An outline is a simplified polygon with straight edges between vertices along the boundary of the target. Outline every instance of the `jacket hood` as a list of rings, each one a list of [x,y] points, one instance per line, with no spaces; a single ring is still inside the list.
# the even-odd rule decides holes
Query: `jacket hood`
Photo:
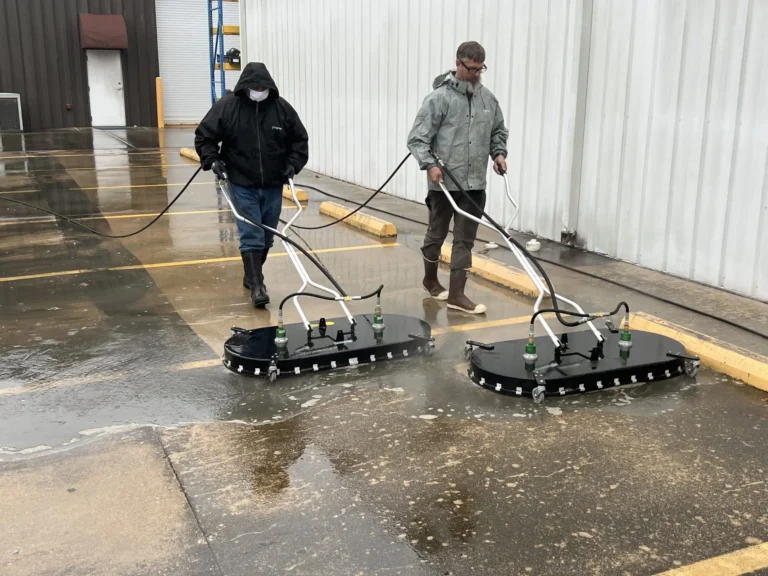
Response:
[[[237,95],[244,94],[247,89],[254,89],[259,86],[269,88],[272,93],[270,97],[274,96],[275,98],[279,97],[279,91],[265,64],[258,62],[252,62],[247,64],[242,72],[238,82],[235,87],[234,92]]]
[[[434,80],[432,84],[433,89],[436,89],[453,78],[453,74],[450,70],[437,76]]]
[[[467,90],[468,84],[466,81],[458,80],[455,76],[455,72],[450,70],[441,74],[435,78],[432,85],[433,89],[437,89],[447,83],[452,88],[460,93],[465,94],[469,91]],[[475,86],[474,91],[478,92],[480,87],[482,87],[482,83],[478,82]]]

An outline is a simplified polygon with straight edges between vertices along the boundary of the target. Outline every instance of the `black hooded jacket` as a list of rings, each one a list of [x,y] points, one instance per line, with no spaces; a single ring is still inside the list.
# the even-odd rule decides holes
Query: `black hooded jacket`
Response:
[[[209,170],[215,161],[221,159],[225,162],[227,174],[232,183],[251,188],[281,187],[287,182],[283,172],[289,163],[298,174],[308,161],[308,134],[297,113],[288,102],[279,96],[279,91],[265,65],[261,63],[249,63],[243,71],[233,93],[226,95],[216,102],[197,127],[195,134],[195,146],[204,170]],[[263,102],[251,101],[247,90],[266,86],[271,92]]]

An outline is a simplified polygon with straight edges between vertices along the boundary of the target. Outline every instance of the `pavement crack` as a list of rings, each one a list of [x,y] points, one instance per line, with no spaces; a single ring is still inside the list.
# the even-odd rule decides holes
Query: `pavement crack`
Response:
[[[160,435],[155,428],[154,433],[161,448],[168,464],[185,499],[192,514],[195,519],[198,529],[202,535],[211,554],[216,568],[217,574],[223,576],[224,572],[222,568],[216,553],[210,543],[209,536],[205,530],[199,517],[193,505],[187,492],[181,482],[179,475],[172,462]]]

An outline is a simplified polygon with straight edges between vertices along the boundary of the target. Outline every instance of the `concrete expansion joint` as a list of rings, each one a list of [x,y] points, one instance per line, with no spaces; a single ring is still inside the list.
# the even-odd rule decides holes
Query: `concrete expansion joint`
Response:
[[[224,572],[215,551],[211,546],[210,539],[190,498],[182,483],[178,473],[169,455],[166,447],[156,428],[153,427],[153,431],[170,469],[173,473],[176,482],[185,499],[190,510],[194,518],[199,531],[206,543],[208,549],[215,564],[217,574],[224,576]]]

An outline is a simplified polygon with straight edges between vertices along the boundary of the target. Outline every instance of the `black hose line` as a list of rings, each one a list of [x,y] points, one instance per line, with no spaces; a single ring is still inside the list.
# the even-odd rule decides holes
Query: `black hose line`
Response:
[[[580,313],[575,311],[561,310],[559,312],[565,315],[582,318],[583,320],[578,324],[582,324],[589,320],[593,320],[602,317],[611,317],[617,314],[622,307],[625,308],[627,316],[629,313],[629,305],[622,300],[612,312],[591,313]],[[536,318],[540,315],[546,313],[556,313],[559,311],[553,308],[551,309],[540,309],[534,313],[529,324],[533,325]]]
[[[432,149],[430,152],[443,172],[451,179],[465,198],[469,200],[479,213],[486,218],[491,225],[504,237],[515,245],[537,268],[546,283],[549,290],[554,312],[559,322],[566,327],[575,327],[580,326],[583,322],[576,321],[572,322],[564,319],[557,301],[556,293],[553,285],[547,274],[541,265],[530,253],[523,245],[516,240],[503,228],[485,212],[483,208],[478,205],[464,189],[451,172],[439,156]]]
[[[332,296],[320,295],[315,293],[299,292],[295,292],[284,297],[279,306],[279,310],[281,311],[287,301],[294,297],[311,297],[323,300],[334,301],[340,300]],[[340,301],[353,300],[364,300],[380,295],[384,287],[383,283],[378,289],[366,295],[346,298]]]
[[[320,295],[315,293],[301,292],[294,292],[284,297],[279,306],[279,311],[283,311],[282,310],[284,306],[287,301],[294,297],[310,297],[322,300],[332,301],[336,301],[336,298],[334,296]]]
[[[198,168],[181,190],[165,208],[147,224],[141,228],[131,233],[119,235],[113,235],[100,232],[89,227],[73,219],[42,207],[31,204],[5,196],[0,196],[0,200],[6,201],[44,212],[53,216],[64,220],[87,231],[102,237],[114,239],[122,239],[134,236],[142,232],[151,226],[168,211],[186,190],[201,170],[201,168]]]
[[[327,228],[342,222],[356,213],[366,206],[383,190],[410,157],[411,153],[409,152],[402,160],[381,186],[363,203],[359,205],[356,209],[341,218],[329,223],[323,225],[307,227],[295,225],[294,228],[305,230],[317,230]],[[316,189],[310,186],[307,186],[309,188]]]

